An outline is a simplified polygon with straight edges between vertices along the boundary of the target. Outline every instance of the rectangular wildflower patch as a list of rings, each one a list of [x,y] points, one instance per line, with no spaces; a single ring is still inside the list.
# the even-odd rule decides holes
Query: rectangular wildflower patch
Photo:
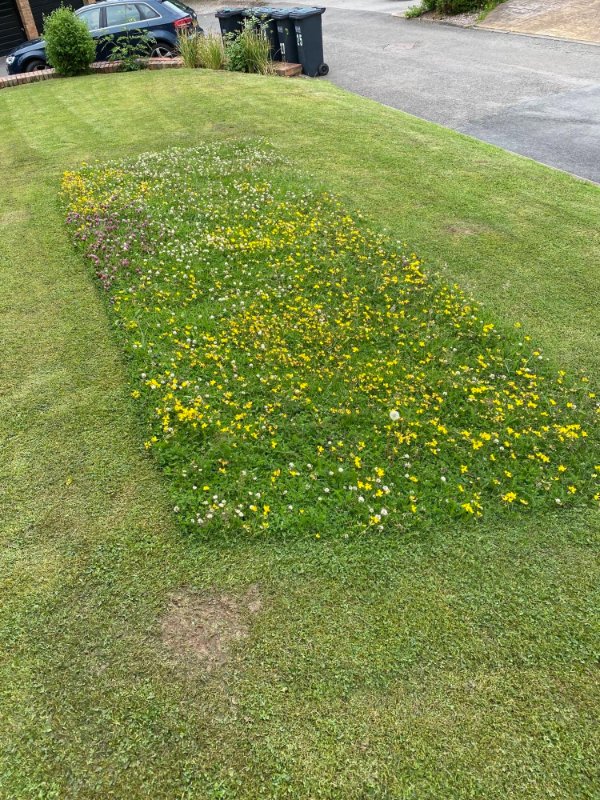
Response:
[[[185,527],[234,531],[326,535],[331,532],[397,531],[411,524],[594,503],[599,498],[599,402],[586,377],[554,372],[525,334],[498,325],[456,286],[426,273],[419,258],[376,232],[332,196],[293,188],[296,184],[265,145],[242,143],[148,154],[124,163],[88,167],[63,176],[63,194],[69,228],[104,289],[131,368],[131,394],[149,426],[146,444],[168,475],[175,510]]]

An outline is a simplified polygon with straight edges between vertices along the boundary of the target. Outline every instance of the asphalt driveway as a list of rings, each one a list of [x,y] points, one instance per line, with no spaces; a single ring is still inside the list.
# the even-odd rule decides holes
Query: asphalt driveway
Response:
[[[331,67],[330,80],[349,90],[600,183],[600,46],[515,35],[402,19],[383,13],[329,9],[324,17],[326,57]]]

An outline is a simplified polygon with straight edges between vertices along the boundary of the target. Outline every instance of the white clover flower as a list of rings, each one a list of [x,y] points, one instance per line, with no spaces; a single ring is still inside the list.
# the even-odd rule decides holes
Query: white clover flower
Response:
[[[398,411],[396,410],[392,410],[389,412],[389,416],[392,421],[397,421],[400,419],[400,415]]]

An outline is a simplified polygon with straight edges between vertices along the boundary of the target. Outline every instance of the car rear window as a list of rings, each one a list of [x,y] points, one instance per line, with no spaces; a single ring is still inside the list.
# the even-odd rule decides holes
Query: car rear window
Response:
[[[189,8],[182,3],[179,3],[174,0],[163,0],[163,5],[178,15],[182,13],[189,13]]]
[[[160,15],[156,12],[149,6],[145,4],[138,4],[137,7],[140,14],[140,18],[143,20],[147,20],[160,17]]]

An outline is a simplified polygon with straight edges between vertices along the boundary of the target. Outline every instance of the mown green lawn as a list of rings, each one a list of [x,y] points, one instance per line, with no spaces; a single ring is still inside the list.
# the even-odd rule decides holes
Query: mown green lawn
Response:
[[[3,798],[408,798],[595,798],[598,793],[597,711],[600,694],[594,657],[598,650],[598,514],[591,511],[515,516],[513,523],[451,526],[376,540],[196,540],[177,531],[160,475],[143,448],[144,433],[127,388],[124,366],[93,276],[69,243],[57,197],[61,173],[87,161],[230,137],[263,136],[323,186],[473,292],[497,317],[522,324],[556,364],[597,376],[600,365],[600,190],[590,185],[318,82],[178,71],[56,81],[0,92],[0,249],[2,329],[1,394],[2,480],[0,794]],[[171,594],[185,587],[240,600],[258,593],[263,608],[248,621],[250,632],[224,665],[209,672],[190,659],[176,659],[161,640],[161,619]]]

